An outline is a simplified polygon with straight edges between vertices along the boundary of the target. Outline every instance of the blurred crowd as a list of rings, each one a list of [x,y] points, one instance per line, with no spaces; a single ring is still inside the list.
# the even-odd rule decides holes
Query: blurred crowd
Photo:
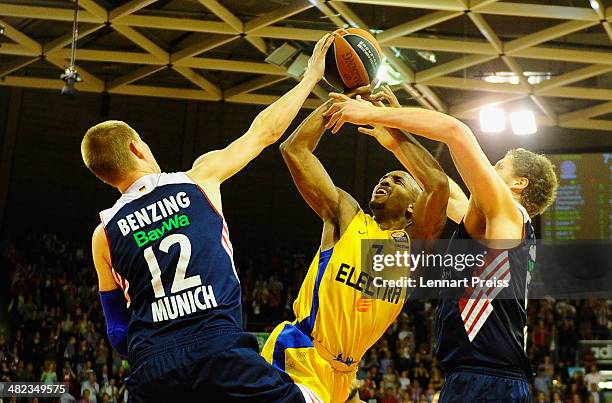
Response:
[[[97,402],[126,402],[125,380],[129,373],[129,364],[111,348],[106,336],[105,324],[97,293],[97,281],[87,246],[67,242],[48,234],[31,236],[18,242],[5,242],[2,247],[0,282],[0,294],[6,299],[1,302],[0,323],[10,326],[0,329],[0,381],[17,381],[66,382],[70,388],[60,401]],[[528,353],[537,375],[529,382],[536,402],[605,402],[598,385],[604,380],[593,358],[586,356],[576,363],[577,340],[609,339],[612,320],[612,303],[607,300],[531,300],[528,305]],[[432,331],[435,301],[413,301],[406,304],[400,316],[360,362],[358,377],[361,383],[360,398],[367,402],[391,403],[408,402],[431,402],[444,384],[444,375],[432,353],[434,340]],[[311,259],[310,253],[288,250],[246,253],[237,251],[237,268],[240,272],[243,294],[244,323],[247,330],[259,332],[269,331],[282,320],[293,320],[292,306]]]

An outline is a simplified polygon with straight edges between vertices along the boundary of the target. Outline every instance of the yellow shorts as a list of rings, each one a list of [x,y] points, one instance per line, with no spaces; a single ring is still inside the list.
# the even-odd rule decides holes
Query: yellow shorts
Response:
[[[295,383],[305,385],[317,394],[320,399],[326,403],[342,403],[346,401],[351,391],[351,385],[356,376],[358,362],[348,367],[343,363],[333,361],[331,357],[323,358],[327,354],[320,348],[316,348],[311,339],[296,327],[294,323],[286,321],[276,327],[263,347],[261,355],[278,370],[288,374]]]

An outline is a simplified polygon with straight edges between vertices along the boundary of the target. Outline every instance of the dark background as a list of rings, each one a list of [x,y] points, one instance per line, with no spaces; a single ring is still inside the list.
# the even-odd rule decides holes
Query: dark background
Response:
[[[106,119],[117,119],[127,121],[149,144],[164,171],[186,170],[200,154],[226,145],[246,131],[253,119],[263,106],[82,93],[74,100],[63,97],[58,91],[9,88],[0,88],[0,142],[2,149],[0,164],[0,220],[2,239],[13,238],[32,232],[53,232],[65,239],[87,242],[98,221],[98,212],[111,206],[119,196],[118,192],[97,180],[83,165],[80,153],[81,137],[90,126]],[[238,250],[248,246],[292,245],[306,242],[315,246],[319,239],[320,221],[299,196],[283,163],[276,144],[267,149],[245,169],[222,185],[224,212],[229,224],[232,239]],[[354,126],[346,126],[338,136],[325,135],[317,152],[336,184],[351,193],[365,207],[371,191],[379,177],[386,172],[400,167],[393,156],[371,139],[357,133]],[[475,131],[486,153],[492,161],[499,159],[509,148],[522,147],[543,152],[603,151],[612,149],[612,139],[604,133],[551,128],[542,129],[534,136],[515,136],[506,132],[495,135],[477,133],[478,122],[468,122]],[[457,177],[445,147],[439,156],[442,165],[452,177]],[[310,111],[303,109],[283,138],[287,136]],[[436,145],[425,141],[429,149],[435,152]]]

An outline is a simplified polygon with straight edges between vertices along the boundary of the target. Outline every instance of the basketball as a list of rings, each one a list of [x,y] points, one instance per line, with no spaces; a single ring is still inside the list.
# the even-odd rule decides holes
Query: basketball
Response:
[[[382,59],[382,50],[377,40],[366,30],[355,28],[334,30],[335,39],[326,56],[326,68],[324,77],[329,84],[341,91],[345,91],[369,84],[375,78]]]

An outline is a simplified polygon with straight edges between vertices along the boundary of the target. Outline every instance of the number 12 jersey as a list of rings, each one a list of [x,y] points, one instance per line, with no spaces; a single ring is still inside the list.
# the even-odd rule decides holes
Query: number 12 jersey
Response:
[[[233,261],[233,252],[227,225],[223,217],[210,202],[203,190],[184,173],[145,174],[125,191],[112,208],[102,211],[100,217],[109,243],[113,277],[123,291],[131,318],[128,329],[128,351],[131,359],[167,350],[170,346],[183,345],[191,339],[242,331],[241,294],[240,285]]]

